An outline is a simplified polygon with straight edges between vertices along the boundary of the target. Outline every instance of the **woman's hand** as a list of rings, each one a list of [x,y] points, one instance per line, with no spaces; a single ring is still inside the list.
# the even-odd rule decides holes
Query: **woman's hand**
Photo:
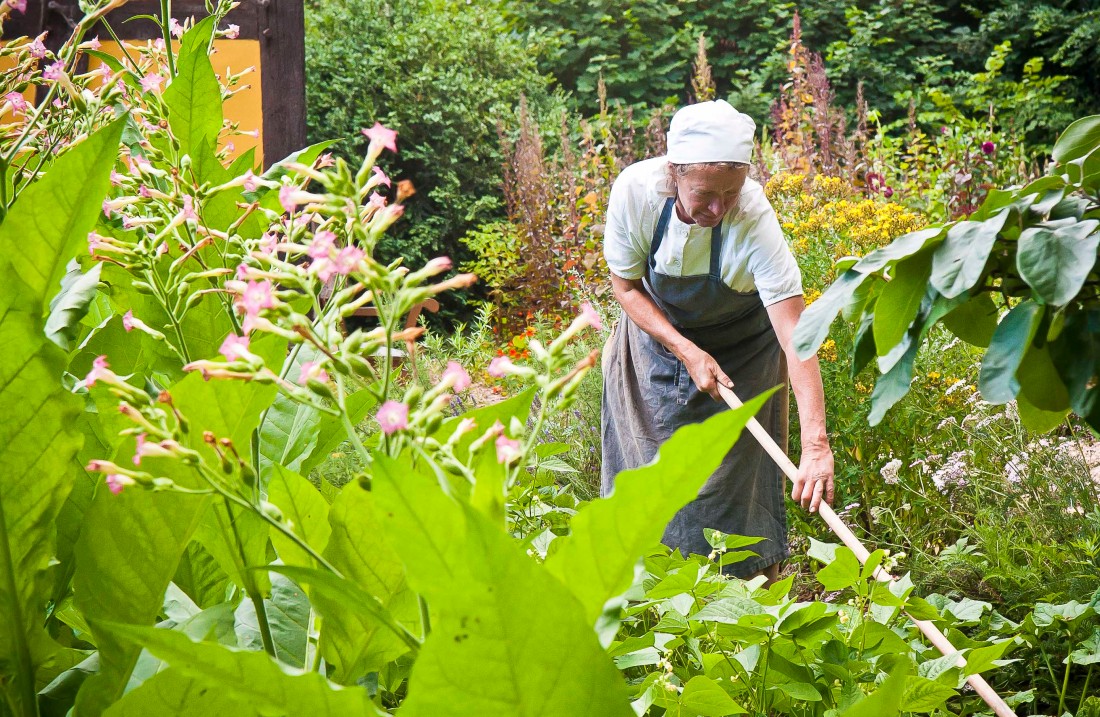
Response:
[[[681,359],[695,384],[700,391],[708,394],[717,401],[723,401],[718,389],[720,384],[732,389],[734,385],[731,379],[724,373],[716,360],[710,354],[694,346],[685,353]]]
[[[823,497],[827,504],[832,505],[834,497],[834,459],[830,446],[826,444],[822,446],[810,446],[803,449],[797,479],[793,481],[791,498],[812,513],[816,512]]]

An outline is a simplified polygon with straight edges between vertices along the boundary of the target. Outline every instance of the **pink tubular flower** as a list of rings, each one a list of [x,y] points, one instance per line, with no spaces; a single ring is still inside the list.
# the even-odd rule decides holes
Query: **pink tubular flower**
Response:
[[[271,233],[265,232],[261,237],[259,244],[259,251],[265,254],[274,254],[276,250],[278,242],[277,237]]]
[[[387,187],[391,187],[392,183],[390,179],[381,168],[375,166],[371,168],[373,173],[372,182],[384,185]]]
[[[453,261],[447,256],[432,258],[425,266],[423,271],[428,275],[433,276],[448,271],[453,268]]]
[[[41,59],[45,57],[47,53],[47,50],[43,42],[46,36],[46,33],[42,33],[28,47],[31,56],[37,59]]]
[[[319,258],[313,260],[309,266],[309,271],[318,277],[321,282],[328,282],[337,272],[336,263],[327,258]]]
[[[54,81],[59,80],[64,73],[64,62],[59,60],[47,66],[43,71],[43,78],[47,80]]]
[[[307,361],[301,364],[298,383],[302,385],[306,385],[308,381],[313,380],[325,383],[329,381],[330,377],[319,362]]]
[[[441,381],[446,384],[448,383],[457,393],[466,390],[472,383],[471,378],[466,370],[458,363],[454,361],[449,361],[443,373]]]
[[[98,247],[104,243],[104,239],[105,238],[93,231],[88,233],[88,246],[89,254],[94,254]]]
[[[408,424],[408,406],[402,403],[390,400],[385,402],[380,408],[376,415],[378,421],[382,430],[386,435],[390,435],[399,430],[405,429]]]
[[[122,319],[122,323],[124,328],[126,332],[130,332],[135,328],[134,319],[133,315],[132,310],[128,310],[124,315]]]
[[[146,92],[159,93],[164,79],[160,74],[150,73],[144,76],[141,80],[142,89]]]
[[[8,93],[3,97],[5,101],[11,104],[13,113],[25,113],[28,106],[28,104],[22,94],[18,92],[13,91]]]
[[[506,356],[497,356],[491,361],[487,370],[490,375],[497,378],[501,378],[511,373],[514,366],[513,362]]]
[[[182,38],[184,32],[184,28],[174,17],[169,19],[170,34],[177,39]]]
[[[348,275],[358,267],[360,262],[364,259],[365,253],[359,248],[352,246],[348,246],[341,249],[333,263],[333,267],[336,272],[342,275]]]
[[[246,336],[238,336],[234,334],[229,334],[223,342],[219,349],[219,353],[225,357],[227,361],[231,362],[245,357],[249,349],[249,338]]]
[[[307,254],[312,258],[316,259],[327,258],[335,247],[335,243],[336,235],[330,231],[325,230],[317,232],[307,250]]]
[[[249,281],[236,302],[238,307],[244,311],[248,319],[256,318],[261,310],[276,307],[272,284],[266,280],[261,281]]]
[[[292,213],[296,210],[297,205],[292,196],[296,190],[292,185],[284,185],[280,187],[279,194],[279,200],[282,207],[285,212]]]
[[[27,0],[6,0],[7,4],[14,10],[21,13],[25,13],[27,5]]]
[[[109,474],[104,478],[108,488],[113,495],[119,495],[125,487],[135,484],[135,481],[130,477],[120,474]]]
[[[982,143],[981,150],[984,154],[989,155],[993,154],[995,150],[995,145],[992,141],[987,141]]]
[[[581,307],[581,312],[580,316],[584,319],[587,325],[598,330],[602,330],[602,322],[599,315],[589,302],[584,302]]]
[[[101,43],[97,35],[90,40],[86,43],[89,49],[98,51],[101,47]]]
[[[239,26],[235,24],[229,24],[225,32],[224,33],[224,37],[228,39],[237,39],[239,36]]]
[[[258,186],[255,175],[251,170],[247,170],[244,176],[243,187],[247,192],[254,192],[257,190]]]
[[[382,209],[387,205],[387,201],[385,197],[378,193],[372,193],[367,206],[376,210]]]
[[[198,221],[198,217],[194,209],[194,199],[189,195],[184,195],[182,199],[183,204],[182,215],[185,220],[189,219]]]
[[[84,382],[85,386],[89,388],[93,386],[97,380],[104,378],[114,373],[110,371],[106,355],[100,355],[94,359],[92,368],[87,375]]]
[[[511,463],[520,458],[521,454],[521,443],[517,440],[509,439],[502,434],[496,438],[495,444],[498,463],[506,464]]]
[[[377,122],[373,127],[361,129],[361,133],[369,139],[372,147],[379,147],[387,149],[393,152],[397,152],[396,140],[397,136],[397,132],[389,129]]]

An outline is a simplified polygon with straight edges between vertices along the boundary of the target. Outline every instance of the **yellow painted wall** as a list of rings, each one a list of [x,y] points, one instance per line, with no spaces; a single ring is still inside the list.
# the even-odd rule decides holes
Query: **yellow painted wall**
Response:
[[[239,81],[236,94],[224,104],[225,119],[239,123],[240,130],[249,132],[258,131],[259,137],[240,135],[222,138],[220,147],[225,147],[228,141],[233,143],[233,150],[229,157],[236,157],[251,148],[256,148],[256,165],[263,166],[262,145],[263,117],[260,66],[260,41],[240,39],[236,40],[217,39],[214,44],[211,60],[215,72],[222,81],[228,75],[238,73],[250,66],[255,69]],[[100,50],[121,59],[124,55],[118,44],[112,41],[103,41]],[[14,57],[0,57],[0,72],[6,72],[15,68]],[[89,69],[94,69],[102,63],[95,58],[90,58]],[[29,89],[24,95],[28,101],[33,101],[34,93]],[[12,118],[0,116],[0,122],[8,122]],[[134,47],[136,43],[126,43],[128,48]]]

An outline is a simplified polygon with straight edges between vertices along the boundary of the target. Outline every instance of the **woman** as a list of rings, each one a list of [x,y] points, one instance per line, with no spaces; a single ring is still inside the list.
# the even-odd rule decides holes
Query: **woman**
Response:
[[[617,473],[651,462],[659,446],[679,427],[704,420],[726,408],[718,393],[718,383],[733,388],[745,399],[787,381],[787,365],[801,420],[802,458],[791,497],[813,513],[822,499],[833,500],[833,457],[826,433],[823,392],[817,358],[800,362],[792,348],[792,333],[804,306],[800,272],[760,185],[747,177],[755,135],[755,122],[722,100],[683,107],[671,120],[667,155],[633,164],[616,179],[610,197],[605,233],[605,254],[615,296],[625,313],[608,342],[604,360],[602,495],[610,494]],[[686,554],[711,552],[703,528],[763,538],[753,549],[759,556],[729,567],[739,578],[763,573],[773,582],[787,553],[782,473],[746,431],[693,502],[679,511],[665,531],[663,543]],[[756,416],[781,446],[786,446],[787,392],[780,389]]]

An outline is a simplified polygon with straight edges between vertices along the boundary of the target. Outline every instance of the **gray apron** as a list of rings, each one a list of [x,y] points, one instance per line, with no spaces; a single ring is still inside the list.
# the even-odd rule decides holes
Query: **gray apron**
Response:
[[[675,200],[668,198],[653,236],[644,286],[680,333],[711,355],[734,383],[737,393],[744,401],[778,385],[785,384],[764,406],[756,417],[782,448],[786,448],[788,400],[784,356],[758,292],[740,293],[730,288],[721,278],[721,259],[724,234],[718,226],[712,230],[709,274],[678,277],[655,272],[655,257],[668,225]],[[623,314],[606,345],[603,363],[601,496],[610,495],[617,473],[651,463],[660,445],[680,426],[703,421],[728,407],[698,390],[684,365],[668,350]],[[763,541],[749,548],[760,556],[726,567],[725,572],[744,578],[788,557],[783,475],[746,430],[693,502],[681,509],[667,526],[661,542],[685,555],[711,553],[702,529],[712,528],[731,534],[762,537]]]

